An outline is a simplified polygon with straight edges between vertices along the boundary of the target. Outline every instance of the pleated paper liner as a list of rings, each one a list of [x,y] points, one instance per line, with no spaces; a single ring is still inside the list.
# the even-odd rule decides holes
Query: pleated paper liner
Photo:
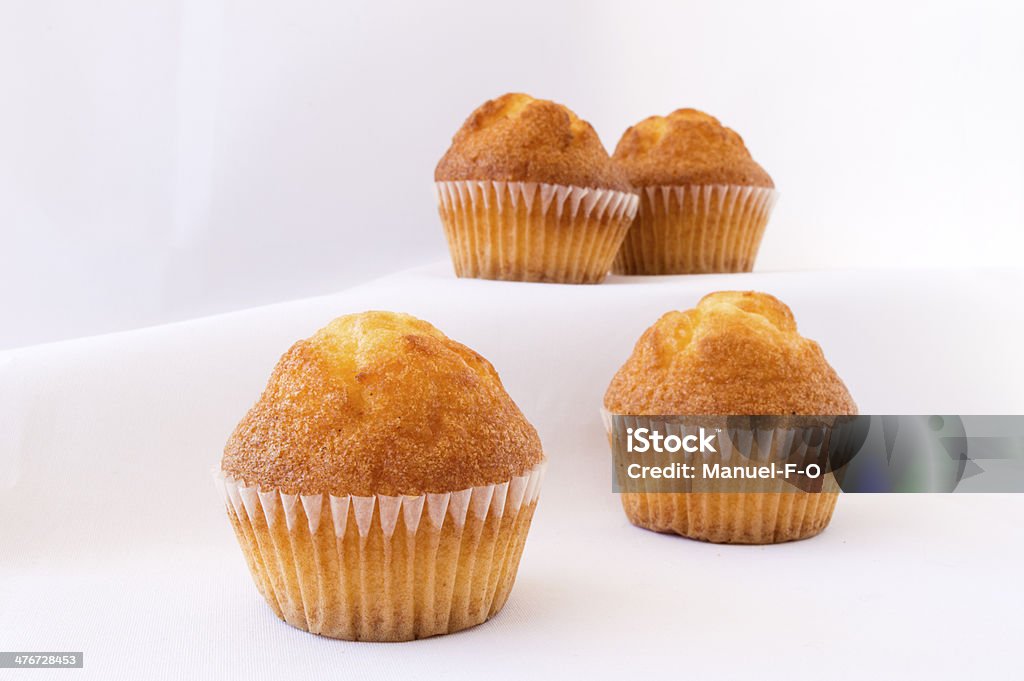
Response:
[[[504,483],[474,487],[455,492],[412,496],[335,496],[327,494],[297,495],[259,489],[221,475],[228,514],[259,591],[277,615],[292,626],[331,638],[370,641],[403,641],[449,633],[480,624],[498,613],[509,597],[539,493],[544,463]]]
[[[619,486],[622,505],[630,523],[647,529],[715,543],[772,544],[808,538],[820,533],[830,522],[838,497],[839,487],[834,475],[823,467],[823,474],[807,491],[780,477],[772,479],[727,479],[698,477],[688,480],[631,479]],[[795,463],[802,467],[808,463],[821,463],[827,452],[827,439],[817,443],[802,442],[792,428],[781,427],[718,438],[719,447],[716,453],[652,452],[640,454],[632,453],[630,460],[645,466],[665,467],[677,462],[692,465],[767,465],[770,461]],[[681,424],[666,424],[658,429],[664,434],[686,435],[696,431]],[[613,415],[602,408],[602,418],[611,443],[613,436]],[[639,427],[647,423],[630,424],[631,417],[624,417],[626,426]],[[617,480],[622,480],[619,470],[612,470]],[[733,436],[739,443],[742,454],[733,443]]]
[[[435,183],[439,211],[457,276],[490,279],[583,284],[598,283],[604,279],[636,212],[638,199],[633,193],[610,190],[527,182],[451,181]]]
[[[651,186],[641,188],[639,206],[636,216],[614,260],[612,271],[617,274],[636,275],[656,275],[702,273],[747,272],[752,270],[763,234],[778,193],[769,188],[733,185],[688,185],[684,186]]]

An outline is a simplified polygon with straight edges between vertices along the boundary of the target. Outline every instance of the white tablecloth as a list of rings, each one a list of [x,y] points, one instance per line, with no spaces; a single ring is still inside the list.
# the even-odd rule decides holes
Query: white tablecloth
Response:
[[[517,679],[536,674],[616,679],[646,673],[692,678],[949,678],[1014,676],[1021,636],[1024,495],[845,495],[827,532],[809,541],[770,547],[716,546],[631,528],[611,491],[609,456],[598,413],[604,389],[642,331],[665,310],[690,307],[709,290],[750,288],[772,292],[792,306],[803,335],[817,339],[865,413],[1024,413],[1024,364],[1018,351],[1024,323],[1018,304],[1024,278],[1020,271],[851,271],[618,279],[599,286],[579,287],[454,280],[446,263],[404,272],[337,294],[184,323],[0,354],[0,650],[84,651],[83,671],[0,671],[0,678],[390,678]],[[281,623],[258,597],[236,544],[211,477],[224,441],[259,393],[280,353],[336,315],[372,308],[402,310],[421,316],[490,359],[543,441],[551,463],[515,589],[506,608],[490,622],[461,634],[405,644],[348,643],[311,636]]]

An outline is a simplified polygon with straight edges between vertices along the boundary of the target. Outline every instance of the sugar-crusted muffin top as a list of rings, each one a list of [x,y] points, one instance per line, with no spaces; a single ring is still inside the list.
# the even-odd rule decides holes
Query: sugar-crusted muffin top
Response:
[[[538,434],[506,392],[493,366],[476,352],[446,336],[430,324],[408,315],[388,312],[367,312],[339,317],[308,339],[296,342],[279,360],[260,399],[240,422],[226,445],[221,470],[237,480],[290,493],[418,495],[425,493],[455,491],[474,486],[504,482],[529,470],[544,459]]]
[[[612,379],[604,397],[604,407],[613,413],[637,415],[856,415],[857,406],[840,378],[826,360],[818,343],[800,336],[790,308],[768,293],[728,291],[712,293],[701,299],[695,309],[668,312],[644,332],[636,344],[632,354]]]
[[[532,182],[630,191],[631,187],[624,170],[614,164],[591,125],[564,106],[551,101],[535,99],[526,94],[510,93],[483,104],[473,112],[454,136],[451,145],[435,169],[435,181],[478,180]]]
[[[723,125],[715,118],[698,110],[686,108],[677,110],[667,116],[652,116],[627,129],[620,140],[612,157],[625,171],[631,183],[636,186],[704,184],[732,184],[750,186],[775,187],[768,174],[751,156],[739,134]]]

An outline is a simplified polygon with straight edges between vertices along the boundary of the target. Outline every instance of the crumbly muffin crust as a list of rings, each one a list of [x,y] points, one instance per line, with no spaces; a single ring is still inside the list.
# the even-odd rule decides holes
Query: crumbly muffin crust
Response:
[[[791,310],[775,297],[765,293],[728,291],[705,295],[694,309],[666,313],[640,337],[631,356],[615,375],[604,397],[605,408],[616,414],[709,415],[856,415],[857,408],[845,385],[826,360],[818,343],[800,336]]]
[[[535,99],[526,94],[510,93],[483,104],[473,112],[454,136],[451,145],[435,169],[435,181],[482,180],[519,182],[535,182],[630,191],[631,187],[623,169],[614,164],[591,125],[564,106],[551,101]]]
[[[493,366],[473,350],[446,337],[430,324],[408,315],[388,312],[367,312],[339,317],[308,339],[295,343],[278,362],[259,401],[240,422],[227,443],[221,466],[226,475],[264,488],[304,494],[407,495],[454,491],[474,486],[503,482],[522,474],[544,460],[538,434],[506,392]]]
[[[694,109],[684,108],[675,111],[667,116],[652,116],[627,129],[620,140],[613,154],[613,160],[624,169],[631,183],[638,187],[658,185],[727,184],[775,187],[768,174],[751,156],[739,134],[723,125],[714,117]]]

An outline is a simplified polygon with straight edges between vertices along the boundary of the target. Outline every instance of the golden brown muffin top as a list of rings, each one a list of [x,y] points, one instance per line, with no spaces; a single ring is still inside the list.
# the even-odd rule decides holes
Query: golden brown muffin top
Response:
[[[701,299],[695,309],[667,312],[640,337],[631,356],[615,375],[604,397],[605,408],[618,415],[856,415],[857,407],[846,387],[826,360],[818,343],[800,336],[790,308],[768,293],[728,291],[712,293]]]
[[[417,495],[425,493],[455,491],[474,486],[503,482],[522,474],[544,459],[538,435],[506,392],[492,364],[471,349],[446,337],[430,324],[408,315],[388,312],[367,312],[339,317],[305,341],[296,342],[279,360],[259,401],[240,422],[225,447],[221,470],[237,480],[290,493]]]
[[[613,158],[625,171],[633,186],[708,184],[724,184],[767,187],[774,187],[773,181],[764,169],[753,160],[740,135],[723,125],[715,118],[698,110],[686,108],[677,110],[665,117],[652,116],[626,130],[614,151]]]
[[[551,101],[535,99],[526,94],[510,93],[483,104],[473,112],[454,136],[451,145],[435,169],[435,181],[480,180],[545,183],[632,191],[625,172],[613,162],[591,125],[564,106]]]

